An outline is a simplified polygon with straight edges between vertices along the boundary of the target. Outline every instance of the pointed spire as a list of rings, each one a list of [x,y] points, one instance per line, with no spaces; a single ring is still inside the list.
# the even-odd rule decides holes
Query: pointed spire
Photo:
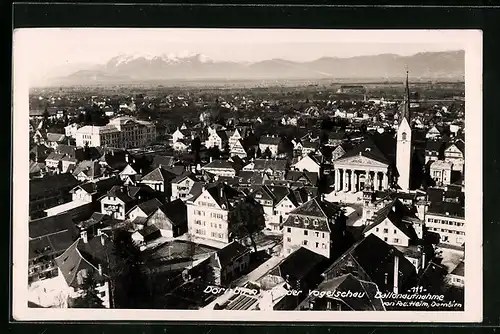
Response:
[[[411,118],[410,109],[410,97],[409,82],[409,78],[408,80],[409,74],[408,69],[406,69],[406,74],[405,91],[403,99],[403,102],[401,119],[406,118],[409,123],[410,121],[410,116]]]

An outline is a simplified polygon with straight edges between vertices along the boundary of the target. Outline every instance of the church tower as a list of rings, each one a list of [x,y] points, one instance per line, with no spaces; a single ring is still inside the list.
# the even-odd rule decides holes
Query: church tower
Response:
[[[403,191],[408,191],[410,187],[410,176],[412,153],[413,146],[412,145],[412,133],[411,129],[410,96],[408,80],[408,70],[406,76],[406,81],[405,92],[402,105],[400,111],[400,120],[397,133],[396,167],[399,174],[398,180],[398,184]]]

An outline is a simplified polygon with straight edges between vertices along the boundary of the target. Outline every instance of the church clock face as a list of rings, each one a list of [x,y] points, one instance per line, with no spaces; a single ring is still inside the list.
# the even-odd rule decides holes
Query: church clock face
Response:
[[[403,141],[406,141],[407,140],[407,136],[406,132],[403,132],[401,137]]]

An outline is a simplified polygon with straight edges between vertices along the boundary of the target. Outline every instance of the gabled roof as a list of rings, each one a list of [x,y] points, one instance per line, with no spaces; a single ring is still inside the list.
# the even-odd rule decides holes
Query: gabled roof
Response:
[[[214,169],[232,169],[236,170],[232,162],[225,160],[219,159],[215,159],[202,167],[202,169],[209,169],[207,168]]]
[[[165,182],[169,182],[174,179],[176,175],[165,169],[161,168],[154,169],[154,170],[142,177],[141,181],[148,181]]]
[[[197,181],[195,174],[190,171],[185,171],[185,172],[171,180],[171,183],[179,183],[189,178],[191,180],[195,182]]]
[[[145,237],[152,235],[159,232],[159,230],[157,226],[153,225],[148,225],[138,231],[138,233]]]
[[[336,205],[329,202],[323,201],[316,197],[317,198],[313,198],[300,206],[289,213],[291,215],[298,215],[310,217],[324,218],[325,219],[331,218],[337,214],[340,209],[340,207]]]
[[[55,152],[51,152],[45,160],[48,160],[61,161],[65,155],[66,154],[60,154]]]
[[[291,283],[294,283],[302,280],[321,267],[327,260],[327,258],[304,247],[300,247],[282,261],[278,266],[271,270],[271,273],[279,276]]]
[[[76,166],[72,174],[76,177],[81,173],[83,173],[88,177],[93,178],[102,175],[102,169],[98,161],[84,160],[77,165]]]
[[[463,153],[461,154],[465,154],[465,145],[463,141],[458,141],[454,142],[449,142],[446,146],[445,150],[448,150],[450,147],[455,146]]]
[[[137,205],[131,211],[138,207],[139,208],[148,216],[150,215],[163,205],[158,199],[154,198],[149,200],[148,200]]]
[[[233,261],[246,254],[250,252],[249,248],[244,246],[237,241],[233,241],[223,248],[216,252],[219,262],[219,263],[222,268],[224,268],[233,264]]]
[[[57,133],[47,133],[47,141],[50,142],[63,142],[66,138],[67,137],[63,134]]]
[[[205,186],[205,189],[219,206],[224,207],[228,209],[234,205],[236,201],[244,197],[244,194],[240,191],[230,186],[223,183],[213,183]],[[198,194],[194,196],[191,200],[194,201],[203,193],[203,191]]]
[[[365,228],[364,233],[366,233],[377,226],[381,224],[386,218],[390,220],[393,224],[395,226],[411,239],[416,238],[416,233],[411,223],[406,220],[411,219],[416,219],[417,217],[398,199],[393,199],[384,207],[375,213],[371,219],[371,224]]]
[[[81,285],[78,276],[81,270],[86,270],[88,274],[95,274],[97,280],[103,279],[103,276],[99,276],[98,269],[100,264],[104,276],[108,274],[108,267],[114,255],[112,249],[112,242],[107,241],[103,244],[100,237],[89,238],[86,244],[81,238],[77,239],[64,253],[55,259],[55,261],[62,273],[64,278],[69,286],[77,288]]]
[[[157,209],[160,210],[170,219],[171,223],[175,226],[183,226],[187,224],[187,206],[181,199],[177,199],[173,201],[165,204],[164,204]]]
[[[79,182],[73,175],[66,173],[61,174],[49,175],[39,179],[30,180],[29,183],[30,187],[29,192],[29,196],[37,196],[46,192],[62,190],[67,188],[68,190],[76,186]]]
[[[363,156],[370,159],[386,164],[390,164],[389,160],[375,144],[375,142],[369,136],[364,141],[357,146],[350,150],[345,153],[338,161],[351,157],[358,156]]]
[[[279,136],[275,135],[264,135],[260,137],[259,144],[270,145],[279,145],[280,141],[281,143],[281,139]]]
[[[283,171],[287,169],[288,161],[285,159],[255,159],[254,162],[254,170],[263,171],[268,170],[266,169],[271,169],[275,171]]]
[[[175,162],[175,158],[172,156],[167,156],[157,155],[153,157],[152,167],[154,168],[161,167],[166,168],[164,167],[169,167],[173,166]]]
[[[393,277],[394,259],[396,255],[399,259],[399,267],[400,277],[404,280],[416,275],[416,270],[412,263],[407,260],[401,252],[394,247],[386,243],[374,234],[370,234],[356,243],[332,264],[325,272],[328,278],[328,273],[332,271],[337,272],[338,265],[344,261],[347,257],[351,257],[367,275],[371,281],[378,285],[382,290],[385,281],[386,273],[388,280],[388,285],[392,284]],[[388,274],[387,270],[391,270]]]
[[[59,214],[61,215],[56,215],[33,220],[29,222],[29,234],[30,242],[29,246],[30,258],[41,256],[45,254],[52,254],[63,250],[72,243],[77,234],[77,231],[73,222],[69,214]]]
[[[122,185],[122,181],[115,177],[111,177],[113,178],[109,178],[97,181],[90,181],[82,184],[72,189],[71,192],[74,192],[77,188],[81,188],[89,194],[95,194],[99,196],[103,194],[114,186]]]
[[[361,280],[350,273],[341,276],[323,281],[317,288],[318,291],[346,292],[357,293],[364,297],[339,297],[338,299],[353,311],[386,311],[383,301],[380,297],[376,297],[379,290],[375,283]],[[331,298],[327,296],[326,298]]]

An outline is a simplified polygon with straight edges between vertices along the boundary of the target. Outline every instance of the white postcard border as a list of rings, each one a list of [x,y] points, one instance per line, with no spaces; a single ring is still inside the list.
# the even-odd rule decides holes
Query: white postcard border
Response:
[[[456,40],[461,42],[465,51],[465,88],[466,168],[465,173],[466,223],[465,282],[465,310],[461,312],[431,311],[396,311],[376,312],[344,311],[340,312],[326,311],[279,311],[267,312],[263,311],[147,310],[133,310],[111,309],[107,310],[75,309],[49,309],[27,308],[28,231],[29,185],[28,179],[29,163],[27,156],[29,149],[28,131],[29,117],[29,85],[25,64],[30,61],[28,55],[35,50],[30,50],[29,39],[29,29],[19,29],[14,31],[13,46],[13,92],[12,121],[13,139],[13,161],[12,178],[13,182],[12,243],[12,315],[15,320],[24,321],[73,321],[77,320],[110,321],[208,321],[291,322],[459,322],[481,322],[483,306],[482,228],[483,220],[482,203],[483,191],[482,160],[482,31],[478,30],[333,30],[330,36],[339,37],[333,42],[408,42],[409,40],[423,43]],[[327,30],[318,31],[318,36],[327,36]],[[246,34],[251,34],[250,30],[245,30]]]

